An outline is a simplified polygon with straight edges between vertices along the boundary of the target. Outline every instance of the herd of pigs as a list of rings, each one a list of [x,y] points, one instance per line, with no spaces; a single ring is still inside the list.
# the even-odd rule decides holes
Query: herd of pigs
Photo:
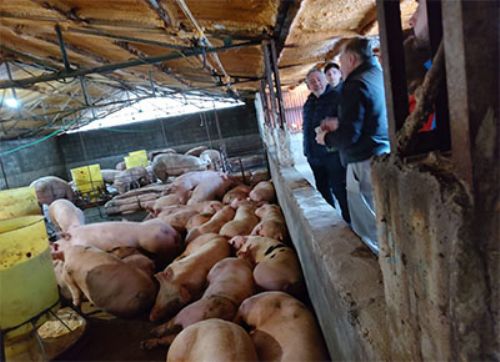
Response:
[[[302,302],[306,293],[299,262],[290,242],[284,218],[277,202],[272,181],[262,180],[249,185],[236,178],[217,171],[206,170],[183,173],[171,182],[148,187],[156,190],[156,199],[142,202],[149,214],[143,222],[120,221],[86,224],[83,212],[67,199],[58,199],[51,202],[48,210],[51,221],[58,229],[59,239],[52,244],[53,263],[61,295],[77,307],[87,300],[98,308],[121,318],[139,316],[149,313],[150,321],[161,322],[139,346],[144,349],[168,347],[167,361],[325,361],[328,357],[322,335],[313,314]],[[130,190],[140,196],[143,190]]]

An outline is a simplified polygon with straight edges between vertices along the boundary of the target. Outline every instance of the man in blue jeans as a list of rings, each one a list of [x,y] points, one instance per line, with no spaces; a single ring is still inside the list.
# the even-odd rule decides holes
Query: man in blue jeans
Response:
[[[353,38],[346,43],[340,56],[341,69],[344,80],[339,109],[338,118],[329,117],[322,122],[322,130],[316,137],[317,142],[332,147],[338,147],[343,165],[347,165],[347,195],[352,228],[374,252],[378,253],[377,231],[373,198],[372,193],[371,168],[370,163],[371,157],[390,152],[384,90],[384,86],[382,70],[374,55],[369,38]]]
[[[340,161],[339,153],[336,149],[317,144],[315,140],[316,134],[315,129],[320,127],[321,122],[325,117],[337,117],[337,106],[339,101],[341,85],[339,85],[334,88],[328,84],[324,73],[318,69],[313,69],[306,75],[306,83],[308,88],[311,92],[303,108],[303,141],[304,153],[313,172],[317,188],[324,198],[331,206],[336,207],[332,193],[333,193],[339,204],[342,216],[346,222],[350,223],[350,217],[347,204],[346,185],[346,172],[345,168]]]

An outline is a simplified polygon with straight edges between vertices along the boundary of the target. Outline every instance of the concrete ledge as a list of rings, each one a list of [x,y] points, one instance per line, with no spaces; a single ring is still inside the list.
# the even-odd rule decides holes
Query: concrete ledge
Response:
[[[326,203],[318,192],[293,168],[280,168],[274,156],[270,154],[269,161],[271,174],[276,188],[278,199],[284,213],[292,239],[300,259],[310,297],[326,341],[332,360],[388,360],[390,353],[386,327],[386,313],[381,271],[377,259],[342,220],[339,214]]]

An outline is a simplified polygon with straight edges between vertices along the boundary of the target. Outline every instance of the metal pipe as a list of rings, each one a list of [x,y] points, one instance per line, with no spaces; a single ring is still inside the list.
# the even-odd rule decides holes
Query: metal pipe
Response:
[[[196,48],[187,50],[182,54],[170,54],[134,60],[122,63],[112,64],[86,69],[81,69],[70,71],[63,71],[36,77],[15,80],[4,81],[0,82],[0,89],[12,87],[25,87],[33,84],[55,80],[76,77],[96,73],[105,73],[136,66],[147,64],[153,64],[166,61],[173,60],[183,57],[189,57],[199,55],[204,51],[210,53],[256,45],[260,43],[256,41],[251,41],[243,43],[211,48],[206,48],[203,50],[200,48]]]

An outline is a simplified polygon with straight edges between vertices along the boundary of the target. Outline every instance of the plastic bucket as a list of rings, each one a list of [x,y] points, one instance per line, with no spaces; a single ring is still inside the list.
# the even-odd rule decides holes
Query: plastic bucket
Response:
[[[0,220],[9,219],[27,215],[40,215],[41,211],[40,207],[38,203],[34,187],[22,187],[24,188],[19,188],[4,190],[0,191]]]
[[[0,327],[3,331],[14,328],[5,335],[5,347],[7,359],[12,360],[19,359],[12,356],[26,352],[33,344],[33,339],[29,336],[35,328],[46,320],[43,316],[37,319],[34,325],[30,323],[22,324],[39,315],[49,308],[57,304],[59,297],[51,255],[44,222],[42,216],[26,216],[18,218],[0,221]]]

